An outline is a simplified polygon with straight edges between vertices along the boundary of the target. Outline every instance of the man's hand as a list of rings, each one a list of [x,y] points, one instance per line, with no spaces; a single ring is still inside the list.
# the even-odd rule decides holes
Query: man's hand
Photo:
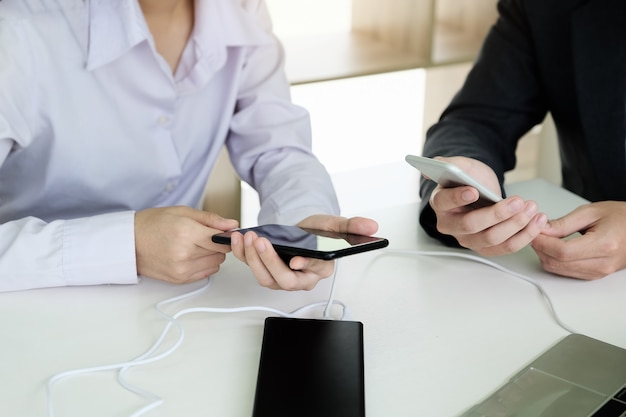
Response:
[[[461,186],[447,189],[438,185],[431,195],[429,202],[437,217],[437,228],[440,233],[454,236],[461,246],[471,249],[484,256],[493,256],[513,253],[524,247],[540,234],[548,220],[546,215],[538,212],[537,204],[532,201],[525,201],[515,195],[492,205],[484,207],[475,207],[479,197],[478,191],[470,186]],[[496,176],[491,168],[479,161],[464,157],[437,158],[453,163],[498,194],[500,194],[500,187]]]
[[[626,268],[626,202],[605,201],[580,206],[572,212],[559,219],[551,221],[551,227],[543,230],[542,234],[536,237],[531,244],[541,261],[543,267],[546,271],[564,276],[589,280],[601,278],[616,271]],[[574,236],[569,239],[563,239],[580,231],[580,236]]]
[[[247,232],[245,236],[237,232],[231,235],[231,245],[233,253],[240,260],[248,264],[257,280],[262,286],[274,289],[295,290],[312,290],[320,280],[330,276],[334,269],[334,262],[296,256],[286,265],[276,252],[270,242],[265,238],[260,237],[253,232]],[[379,229],[376,222],[370,219],[356,217],[348,219],[342,217],[327,215],[315,215],[303,220],[298,226],[306,228],[366,235],[372,235]]]
[[[139,275],[175,283],[183,283],[196,281],[207,277],[217,272],[220,266],[225,259],[225,254],[231,250],[227,245],[221,245],[212,242],[211,238],[213,234],[237,227],[237,220],[225,219],[216,214],[181,206],[179,207],[153,208],[137,212],[135,216],[135,240],[137,271]]]

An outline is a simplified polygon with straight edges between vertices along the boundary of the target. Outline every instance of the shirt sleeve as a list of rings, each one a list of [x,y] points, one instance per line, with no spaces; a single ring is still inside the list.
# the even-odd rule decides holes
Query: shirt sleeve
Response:
[[[10,203],[0,194],[0,291],[11,291],[35,288],[76,285],[136,283],[138,279],[136,270],[134,240],[134,212],[130,211],[69,220],[59,220],[47,222],[24,213],[24,217],[18,218],[3,216],[2,206]],[[19,43],[14,39],[19,34],[0,18],[0,39],[4,48],[0,48],[0,134],[0,167],[4,165],[12,152],[17,152],[31,142],[31,129],[34,97],[29,87],[27,74],[31,71],[28,59],[11,48]]]
[[[132,284],[138,281],[134,252],[134,213],[130,211],[69,220],[59,220],[48,223],[36,218],[30,217],[4,223],[0,228],[0,291],[13,291],[37,288],[80,285],[117,284]]]
[[[524,10],[519,1],[510,0],[498,2],[499,18],[487,36],[479,54],[463,86],[442,114],[441,119],[428,130],[422,154],[429,157],[462,155],[482,161],[494,170],[502,187],[505,172],[514,168],[516,163],[515,153],[518,141],[531,128],[542,121],[547,112],[547,103],[540,79],[529,26]],[[458,246],[458,242],[451,236],[443,235],[436,230],[436,216],[428,202],[435,185],[432,181],[422,178],[420,189],[421,204],[420,223],[427,233],[449,245]]]
[[[339,207],[329,173],[312,152],[312,145],[310,119],[307,111],[291,102],[289,87],[284,71],[284,52],[279,41],[272,34],[272,42],[266,43],[249,48],[235,111],[227,144],[234,165],[241,178],[258,191],[261,204],[259,223],[271,223],[294,224],[313,214],[339,214]],[[272,24],[262,1],[259,8],[250,12],[255,13],[258,24],[268,32]]]

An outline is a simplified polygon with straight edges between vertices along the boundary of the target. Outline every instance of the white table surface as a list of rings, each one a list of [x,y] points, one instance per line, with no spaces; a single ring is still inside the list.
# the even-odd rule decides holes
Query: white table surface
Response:
[[[365,342],[366,408],[368,417],[457,416],[506,381],[514,372],[568,333],[555,322],[544,299],[533,285],[475,261],[415,254],[414,250],[447,250],[423,234],[417,226],[417,204],[408,204],[364,214],[379,220],[379,235],[390,239],[389,249],[344,258],[339,266],[336,298],[349,306],[352,319],[364,322]],[[67,370],[127,361],[145,352],[155,341],[167,322],[153,308],[158,301],[202,287],[205,282],[179,286],[144,279],[139,285],[59,288],[0,294],[0,415],[10,417],[47,416],[46,382],[52,375]],[[187,335],[178,351],[156,363],[135,368],[128,373],[129,381],[160,396],[165,402],[146,416],[201,416],[238,417],[251,415],[264,318],[270,313],[251,312],[230,314],[196,313],[179,318]],[[542,271],[531,249],[493,260],[510,269],[530,276],[547,291],[561,319],[580,333],[626,348],[626,272],[590,282],[554,277]],[[171,314],[188,307],[227,307],[259,305],[288,310],[327,298],[331,281],[324,281],[314,291],[290,293],[263,289],[256,284],[248,270],[230,256],[208,290],[165,308]],[[124,390],[118,383],[114,371],[65,378],[53,386],[55,417],[128,416],[146,404],[146,400]],[[583,201],[545,182],[535,181],[511,187],[510,192],[539,200],[541,208],[554,217],[566,212]],[[306,316],[320,316],[319,308]],[[177,331],[164,344],[170,346]]]

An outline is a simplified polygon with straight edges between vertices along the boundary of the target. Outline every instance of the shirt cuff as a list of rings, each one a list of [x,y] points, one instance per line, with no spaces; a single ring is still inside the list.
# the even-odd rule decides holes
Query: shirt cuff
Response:
[[[67,285],[134,284],[138,282],[136,266],[134,230],[135,211],[125,211],[78,219],[66,220],[63,232],[63,272]]]

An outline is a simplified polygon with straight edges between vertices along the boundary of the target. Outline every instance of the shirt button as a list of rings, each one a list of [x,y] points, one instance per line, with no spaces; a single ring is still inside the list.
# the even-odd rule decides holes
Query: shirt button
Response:
[[[169,183],[168,182],[164,188],[164,191],[169,193],[170,192],[172,191],[176,188],[176,184],[172,182]]]
[[[157,123],[161,126],[163,126],[169,123],[170,119],[169,117],[165,116],[160,116],[159,118],[158,116]]]

